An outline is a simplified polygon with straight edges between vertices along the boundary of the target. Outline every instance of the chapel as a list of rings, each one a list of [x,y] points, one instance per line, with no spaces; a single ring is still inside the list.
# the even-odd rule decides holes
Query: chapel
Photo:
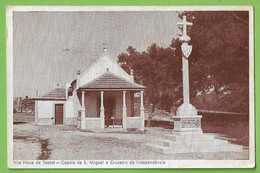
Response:
[[[74,80],[65,84],[65,86],[58,87],[46,94],[42,96],[35,98],[35,125],[74,125],[81,129],[98,129],[111,128],[115,127],[124,129],[133,128],[143,131],[145,122],[143,97],[145,86],[135,83],[132,69],[129,75],[125,70],[123,70],[117,62],[108,55],[107,48],[103,48],[103,54],[90,66],[82,73],[78,71]],[[139,104],[135,104],[135,100],[139,100]],[[138,106],[137,111],[136,110],[136,105]]]

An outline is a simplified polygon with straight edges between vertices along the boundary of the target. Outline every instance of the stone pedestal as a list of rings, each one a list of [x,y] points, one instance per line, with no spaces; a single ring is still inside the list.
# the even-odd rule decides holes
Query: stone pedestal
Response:
[[[186,117],[182,117],[176,116],[173,118],[174,122],[174,132],[189,132],[198,133],[202,133],[201,124],[201,120],[202,116]]]
[[[184,103],[178,108],[177,112],[177,116],[173,116],[174,124],[174,132],[189,132],[198,133],[202,133],[201,124],[201,120],[202,116],[201,115],[197,115],[197,111],[195,107],[189,103]]]

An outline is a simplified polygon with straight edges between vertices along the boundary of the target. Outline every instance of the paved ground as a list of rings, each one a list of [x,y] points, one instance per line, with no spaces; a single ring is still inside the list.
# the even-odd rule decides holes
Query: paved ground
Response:
[[[106,131],[81,131],[72,126],[37,126],[30,124],[14,124],[14,159],[20,160],[35,159],[82,160],[101,160],[105,159],[112,160],[127,160],[131,159],[138,160],[145,160],[190,159],[244,159],[248,159],[248,149],[240,153],[227,152],[219,153],[196,153],[184,154],[166,155],[160,154],[147,150],[144,144],[149,142],[155,138],[159,138],[171,133],[172,130],[158,127],[146,128],[146,133],[128,132],[115,129],[106,129]]]

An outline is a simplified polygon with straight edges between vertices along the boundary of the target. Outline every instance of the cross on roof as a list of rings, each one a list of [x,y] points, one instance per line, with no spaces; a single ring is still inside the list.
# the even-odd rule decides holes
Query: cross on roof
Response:
[[[103,42],[103,52],[106,52],[107,50],[107,43],[105,42]]]
[[[186,20],[186,16],[183,16],[183,22],[177,22],[177,25],[181,25],[183,28],[183,35],[187,35],[187,26],[192,26],[193,24],[194,23],[188,22]]]

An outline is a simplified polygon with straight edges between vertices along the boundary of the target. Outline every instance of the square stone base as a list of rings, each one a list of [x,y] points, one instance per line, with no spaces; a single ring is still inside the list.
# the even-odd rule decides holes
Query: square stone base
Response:
[[[174,132],[183,132],[198,133],[202,133],[201,124],[201,120],[202,116],[198,115],[196,116],[185,117],[183,116],[175,116],[173,117],[174,123]]]

